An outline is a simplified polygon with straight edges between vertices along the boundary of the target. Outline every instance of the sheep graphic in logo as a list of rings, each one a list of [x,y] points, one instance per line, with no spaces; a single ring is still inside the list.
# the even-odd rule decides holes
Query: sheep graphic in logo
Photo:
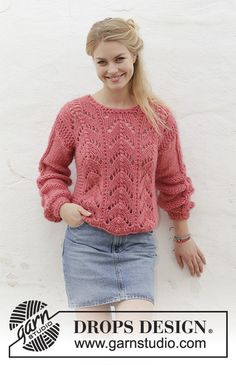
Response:
[[[47,309],[43,309],[48,305],[40,301],[34,300],[28,300],[30,301],[25,301],[18,305],[13,311],[11,315],[9,324],[10,330],[17,328],[17,332],[18,340],[23,340],[23,348],[27,350],[37,352],[46,350],[54,344],[59,334],[60,326],[58,323],[53,323],[49,316]]]

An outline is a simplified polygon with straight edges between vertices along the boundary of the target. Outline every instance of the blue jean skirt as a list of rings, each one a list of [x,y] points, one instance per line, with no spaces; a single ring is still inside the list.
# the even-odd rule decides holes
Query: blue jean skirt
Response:
[[[92,226],[85,221],[79,226],[74,228],[67,225],[63,244],[62,257],[65,285],[68,301],[69,308],[80,308],[112,303],[122,300],[129,299],[142,299],[150,301],[154,304],[156,278],[155,269],[157,258],[156,236],[154,231],[131,234],[120,236],[114,235],[100,228]]]

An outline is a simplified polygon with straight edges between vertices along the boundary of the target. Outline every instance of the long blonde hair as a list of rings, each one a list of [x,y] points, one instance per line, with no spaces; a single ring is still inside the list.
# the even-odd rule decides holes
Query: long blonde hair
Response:
[[[157,114],[158,106],[163,106],[164,108],[168,108],[167,104],[162,101],[152,90],[151,86],[147,79],[141,52],[144,46],[143,42],[138,33],[139,27],[130,17],[127,21],[118,17],[116,18],[106,18],[93,24],[87,36],[86,49],[86,53],[92,57],[96,48],[101,41],[118,41],[126,47],[132,55],[136,56],[136,60],[134,64],[134,72],[129,84],[129,93],[133,96],[135,101],[140,107],[145,114],[147,118],[159,135],[162,134],[159,126],[169,127],[164,123],[162,118]]]

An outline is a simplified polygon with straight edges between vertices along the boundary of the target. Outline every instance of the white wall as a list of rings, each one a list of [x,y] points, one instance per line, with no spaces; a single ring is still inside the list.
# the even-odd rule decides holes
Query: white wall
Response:
[[[236,2],[220,0],[142,1],[138,0],[101,1],[88,0],[84,2],[76,1],[0,0],[0,61],[1,73],[0,92],[1,132],[0,136],[1,162],[1,284],[2,318],[7,322],[10,314],[16,305],[25,300],[34,299],[45,301],[55,311],[67,308],[61,262],[61,253],[65,224],[49,222],[43,218],[39,195],[35,182],[38,172],[38,162],[47,144],[49,133],[57,112],[65,102],[90,92],[94,92],[101,87],[91,60],[84,51],[87,33],[94,22],[110,16],[132,17],[140,25],[140,32],[145,44],[144,57],[148,74],[154,91],[171,106],[178,120],[185,163],[196,190],[193,196],[196,206],[191,212],[189,226],[195,241],[206,255],[207,265],[201,278],[191,277],[186,269],[180,270],[175,260],[172,249],[172,233],[168,232],[172,224],[165,212],[161,210],[161,223],[157,231],[159,257],[157,270],[158,284],[156,296],[158,310],[230,310],[231,318],[235,318],[236,299],[235,294],[236,263],[235,258],[235,185],[235,171],[233,167],[235,155],[235,60]]]

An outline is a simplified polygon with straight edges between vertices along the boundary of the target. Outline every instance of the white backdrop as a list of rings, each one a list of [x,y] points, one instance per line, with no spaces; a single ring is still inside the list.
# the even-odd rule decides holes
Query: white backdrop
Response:
[[[93,93],[102,86],[91,60],[85,51],[86,36],[92,24],[109,16],[127,18],[131,17],[140,25],[140,33],[145,45],[143,53],[147,72],[154,91],[169,105],[177,117],[185,163],[190,177],[196,190],[191,198],[197,205],[190,212],[189,227],[194,239],[206,256],[207,262],[204,273],[200,278],[190,276],[187,269],[180,271],[172,251],[172,232],[168,232],[172,224],[165,212],[161,210],[161,222],[157,230],[158,257],[156,299],[156,310],[229,310],[230,330],[232,340],[236,306],[235,289],[236,270],[235,247],[235,171],[235,134],[236,92],[235,81],[236,54],[235,50],[236,20],[236,1],[214,0],[155,0],[143,1],[138,0],[100,1],[88,0],[84,3],[73,0],[43,1],[31,0],[0,0],[0,81],[0,109],[1,131],[0,137],[1,169],[1,251],[0,255],[1,275],[1,330],[7,344],[8,321],[11,312],[17,304],[30,299],[38,299],[48,304],[52,312],[68,309],[62,273],[61,254],[65,223],[53,223],[44,219],[36,183],[39,159],[46,148],[51,127],[60,108],[65,102],[88,93]],[[72,177],[75,177],[75,165],[71,163]]]

